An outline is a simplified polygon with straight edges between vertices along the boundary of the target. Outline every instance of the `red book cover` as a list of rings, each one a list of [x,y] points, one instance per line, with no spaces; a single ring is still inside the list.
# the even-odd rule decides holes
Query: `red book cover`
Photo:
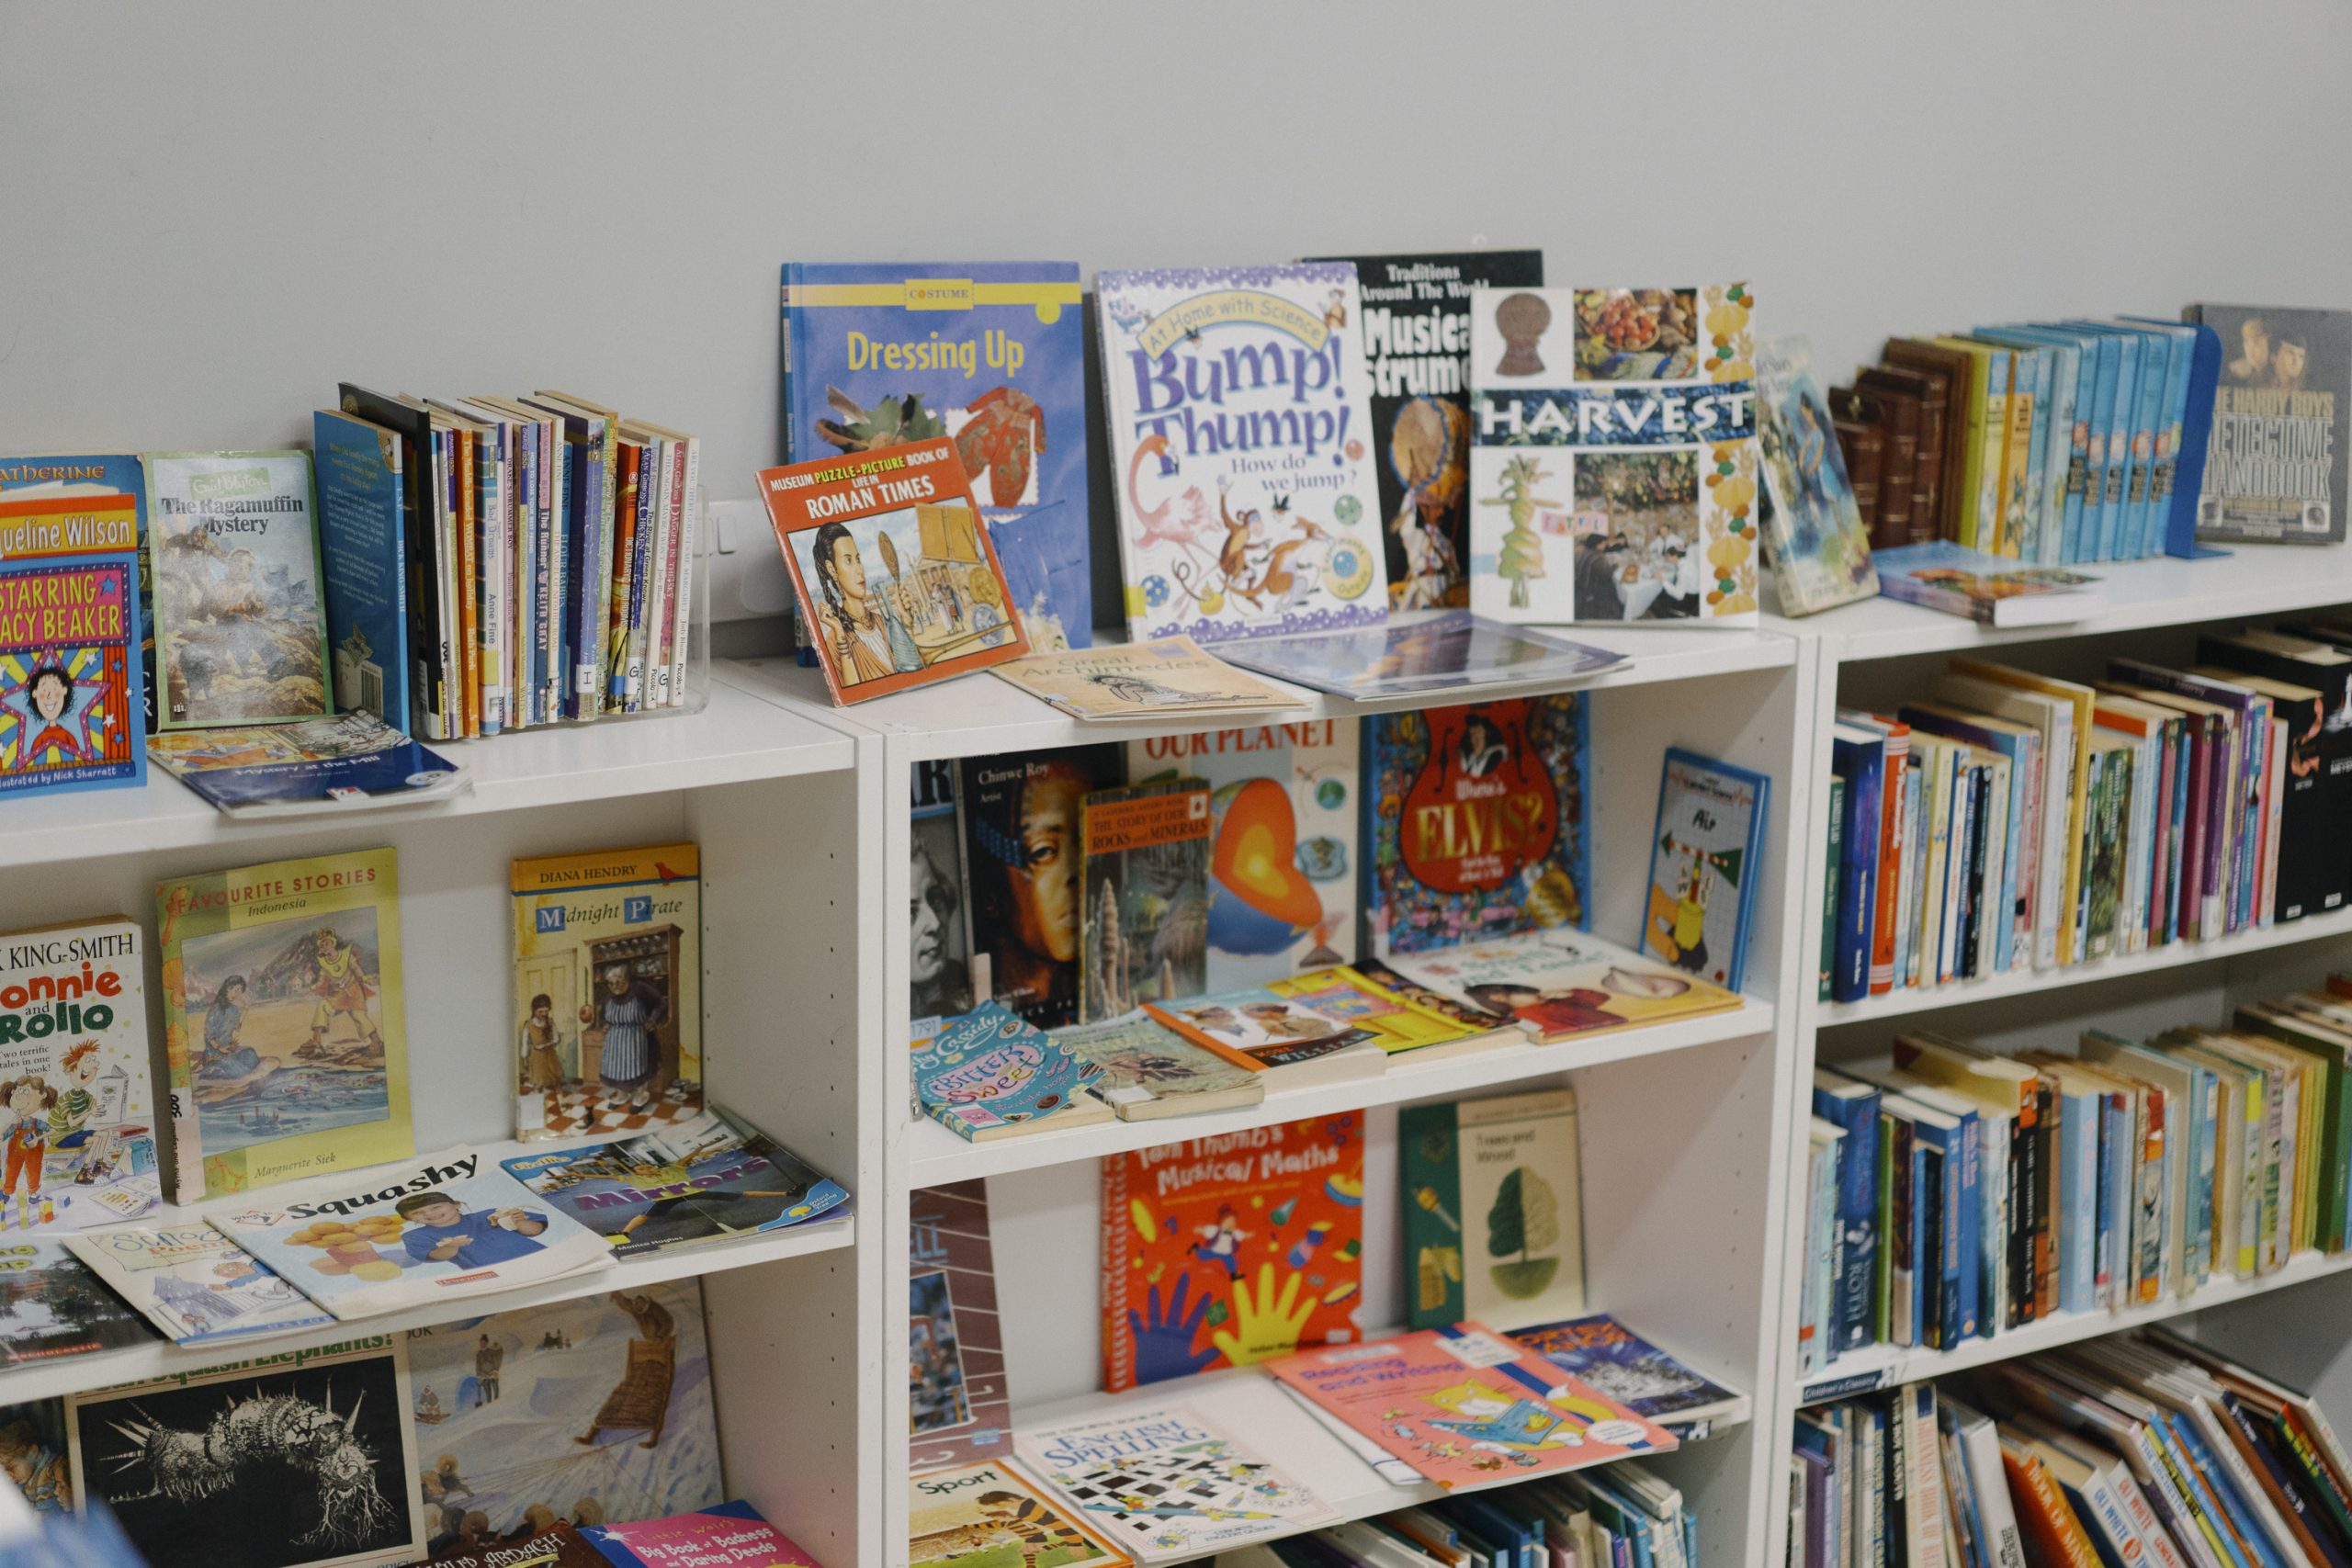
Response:
[[[1880,716],[1873,716],[1886,730],[1884,784],[1882,791],[1881,844],[1869,983],[1870,995],[1886,994],[1894,987],[1894,963],[1900,900],[1901,861],[1905,848],[1903,832],[1904,770],[1907,764],[1910,728],[1907,724]]]

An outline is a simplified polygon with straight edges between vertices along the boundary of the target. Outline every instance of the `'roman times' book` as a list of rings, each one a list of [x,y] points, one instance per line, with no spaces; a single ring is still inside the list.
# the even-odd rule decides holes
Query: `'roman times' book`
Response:
[[[68,1237],[44,1234],[0,1243],[0,1300],[7,1309],[0,1318],[0,1367],[18,1366],[150,1343],[155,1336],[140,1315],[102,1284],[98,1276],[67,1248]]]
[[[1711,1382],[1645,1339],[1627,1330],[1611,1316],[1602,1314],[1510,1331],[1511,1338],[1645,1419],[1684,1427],[1724,1416],[1742,1404],[1741,1396]]]
[[[969,1013],[946,1021],[933,1037],[913,1048],[910,1065],[914,1092],[922,1111],[970,1143],[1031,1132],[1046,1118],[1064,1127],[1113,1119],[1111,1110],[1090,1091],[1100,1069],[1069,1053],[1000,1003],[985,1002]]]
[[[145,776],[144,736],[150,727],[141,660],[151,651],[143,626],[141,565],[143,479],[138,459],[125,455],[0,460],[0,793],[141,785]]]
[[[156,888],[164,1013],[176,1153],[175,1200],[181,1202],[406,1157],[413,1152],[402,997],[396,854],[388,848],[245,867],[162,882]]]
[[[1743,284],[1691,288],[1483,289],[1473,291],[1470,349],[1471,610],[1494,619],[1547,624],[1690,620],[1700,626],[1754,626],[1758,620],[1758,484],[1751,296]]]
[[[198,1346],[328,1324],[334,1320],[217,1229],[204,1224],[160,1227],[125,1226],[68,1236],[65,1243],[75,1257],[177,1345]]]
[[[1381,620],[1388,608],[1366,373],[1355,319],[1359,305],[1355,267],[1342,263],[1229,268],[1102,272],[1097,275],[1111,477],[1118,497],[1121,559],[1131,641],[1182,634],[1204,644],[1242,637],[1311,631]]]
[[[1198,779],[1175,779],[1092,793],[1081,803],[1080,1021],[1093,1022],[1130,1011],[1139,1005],[1198,994],[1206,982],[1200,933],[1205,925],[1207,866],[1212,822],[1209,787]]]
[[[1538,1041],[1547,1043],[1738,1008],[1739,995],[1580,931],[1555,930],[1493,942],[1471,942],[1445,950],[1393,957],[1392,964],[1405,976],[1475,1008],[1510,1013]]]
[[[1408,1291],[1408,1321],[1415,1328],[1442,1326],[1471,1316],[1509,1325],[1575,1314],[1585,1306],[1577,1100],[1572,1090],[1563,1089],[1408,1107],[1398,1114],[1399,1180],[1406,1254],[1414,1273]]]
[[[663,1518],[584,1528],[581,1533],[614,1568],[707,1568],[719,1563],[740,1563],[764,1568],[819,1568],[813,1556],[765,1521],[749,1502],[737,1500]]]
[[[77,1229],[143,1217],[162,1203],[153,1086],[144,998],[141,928],[119,916],[0,935],[0,1113],[6,1116],[6,1165],[0,1172],[0,1230],[51,1225]]]
[[[1024,1568],[1033,1562],[1044,1568],[1127,1568],[1130,1561],[1074,1512],[1052,1501],[1007,1463],[986,1461],[916,1476],[910,1482],[909,1540],[904,1560],[910,1568],[939,1564],[958,1568],[991,1560],[1009,1542]]]
[[[470,792],[470,780],[456,763],[385,724],[374,713],[362,709],[333,716],[282,723],[167,731],[148,739],[151,760],[231,818],[247,819],[329,813],[445,799]]]
[[[1830,411],[1812,371],[1809,342],[1800,335],[1758,343],[1756,351],[1759,454],[1772,509],[1764,527],[1781,611],[1792,615],[1808,615],[1875,594],[1878,587],[1868,531],[1859,511]]]
[[[2346,537],[2348,462],[2352,462],[2352,311],[2200,304],[2187,306],[2182,319],[2211,327],[2220,339],[2221,355],[2195,532],[2199,540],[2336,544]]]
[[[1020,1432],[1015,1448],[1022,1463],[1136,1562],[1148,1564],[1200,1557],[1324,1523],[1337,1517],[1313,1492],[1255,1450],[1211,1425],[1189,1407],[1169,1406]]]
[[[974,1001],[996,1000],[1043,1030],[1076,1021],[1080,992],[1080,899],[1077,897],[1081,803],[1086,795],[1126,782],[1120,750],[1103,744],[961,760],[956,791],[961,827],[962,889],[968,905],[971,996]]]
[[[1135,720],[1175,713],[1221,717],[1306,706],[1306,700],[1272,687],[1199,649],[1189,637],[1172,637],[1138,644],[1120,644],[1030,656],[996,668],[996,675],[1073,717],[1088,721]]]
[[[1009,1395],[985,1182],[978,1179],[916,1190],[910,1198],[910,1471],[915,1474],[1006,1453],[1012,1439]]]

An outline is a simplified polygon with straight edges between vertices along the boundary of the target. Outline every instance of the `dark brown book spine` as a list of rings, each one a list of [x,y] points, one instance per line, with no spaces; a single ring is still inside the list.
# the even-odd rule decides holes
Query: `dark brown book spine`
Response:
[[[1835,422],[1850,486],[1854,493],[1860,519],[1875,547],[1878,544],[1884,443],[1883,433],[1877,426],[1855,423],[1842,419]]]
[[[1920,409],[1918,400],[1881,391],[1879,397],[1886,416],[1882,423],[1886,446],[1882,478],[1881,528],[1873,537],[1873,547],[1897,547],[1918,542],[1917,430]]]

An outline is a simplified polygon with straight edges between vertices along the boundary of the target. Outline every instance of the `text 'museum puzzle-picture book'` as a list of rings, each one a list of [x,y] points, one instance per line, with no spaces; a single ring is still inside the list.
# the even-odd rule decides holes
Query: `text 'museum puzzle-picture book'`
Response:
[[[0,793],[138,786],[145,782],[146,682],[141,671],[143,625],[140,575],[144,481],[138,458],[119,455],[9,460],[0,466]]]
[[[1745,959],[1763,856],[1771,780],[1763,774],[1669,747],[1664,760],[1640,952],[1732,991],[1743,990]]]
[[[909,1466],[914,1474],[1007,1454],[1012,1439],[1010,1403],[985,1181],[972,1180],[917,1190],[910,1199],[909,1387],[910,1408]]]
[[[1576,1095],[1565,1089],[1408,1107],[1400,1112],[1397,1132],[1410,1326],[1438,1327],[1473,1318],[1510,1328],[1577,1314],[1585,1305]]]
[[[41,930],[0,933],[0,1115],[6,1118],[6,1160],[0,1177],[0,1232],[51,1225],[75,1229],[141,1218],[163,1201],[153,1072],[146,1018],[142,934],[136,921],[115,916]]]
[[[1870,597],[1879,591],[1868,532],[1862,521],[1826,400],[1813,374],[1809,342],[1799,335],[1756,344],[1758,436],[1769,505],[1761,514],[1782,613],[1800,616]]]

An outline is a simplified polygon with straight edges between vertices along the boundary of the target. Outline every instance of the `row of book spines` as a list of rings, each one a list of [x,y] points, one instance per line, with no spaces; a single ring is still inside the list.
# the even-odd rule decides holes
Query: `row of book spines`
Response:
[[[1699,1523],[1677,1493],[1633,1461],[1622,1461],[1602,1470],[1542,1478],[1472,1496],[1447,1496],[1420,1506],[1332,1526],[1315,1532],[1217,1555],[1225,1568],[1693,1568],[1698,1560]]]

